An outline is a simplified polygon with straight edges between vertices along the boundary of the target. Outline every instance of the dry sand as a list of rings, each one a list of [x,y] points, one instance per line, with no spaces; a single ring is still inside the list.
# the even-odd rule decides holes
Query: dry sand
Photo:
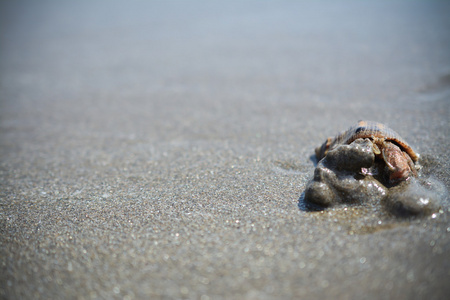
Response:
[[[0,5],[0,231],[0,297],[10,299],[327,299],[444,299],[450,292],[450,206],[448,197],[443,198],[442,210],[432,216],[416,220],[394,219],[375,206],[338,207],[321,212],[301,211],[298,201],[314,171],[314,149],[328,137],[364,118],[385,123],[401,134],[422,156],[425,174],[449,190],[450,24],[450,5],[446,2],[311,2],[169,2],[32,2],[2,1]]]

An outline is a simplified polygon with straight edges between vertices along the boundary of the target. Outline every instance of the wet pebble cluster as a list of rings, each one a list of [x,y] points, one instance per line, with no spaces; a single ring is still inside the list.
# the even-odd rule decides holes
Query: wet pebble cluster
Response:
[[[304,195],[304,202],[312,209],[321,209],[339,204],[381,204],[388,212],[398,216],[422,216],[429,215],[438,210],[441,196],[444,188],[438,182],[428,179],[411,177],[395,185],[391,184],[386,175],[386,165],[375,157],[371,140],[367,139],[358,139],[348,145],[342,145],[330,151],[318,164],[315,170],[313,179],[307,185]]]

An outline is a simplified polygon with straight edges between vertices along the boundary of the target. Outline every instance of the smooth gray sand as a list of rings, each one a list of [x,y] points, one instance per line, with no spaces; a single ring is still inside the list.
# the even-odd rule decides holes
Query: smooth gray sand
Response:
[[[363,118],[385,123],[403,136],[422,156],[423,174],[449,190],[450,8],[446,1],[326,2],[293,1],[263,2],[158,2],[2,1],[0,5],[0,231],[0,298],[15,299],[364,299],[443,299],[450,294],[450,203],[447,195],[439,212],[421,219],[396,219],[374,206],[341,206],[320,212],[302,211],[298,201],[314,171],[314,149],[326,139]]]

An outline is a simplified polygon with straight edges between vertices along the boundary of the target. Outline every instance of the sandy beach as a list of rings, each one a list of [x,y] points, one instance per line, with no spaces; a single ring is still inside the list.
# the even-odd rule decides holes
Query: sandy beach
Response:
[[[144,1],[39,1],[1,1],[0,12],[0,299],[445,299],[450,293],[450,165],[449,161],[450,71],[450,4],[444,1],[303,2],[289,1],[268,2]],[[301,196],[315,169],[314,149],[330,137],[360,120],[371,120],[390,125],[421,155],[421,175],[441,194],[439,211],[423,218],[396,218],[376,205],[343,205],[316,212],[302,209]]]

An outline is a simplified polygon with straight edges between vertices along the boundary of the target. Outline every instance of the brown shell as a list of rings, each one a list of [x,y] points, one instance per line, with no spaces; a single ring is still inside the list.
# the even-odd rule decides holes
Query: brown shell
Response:
[[[326,142],[321,146],[316,148],[315,152],[318,160],[322,159],[326,155],[328,151],[333,149],[338,146],[344,144],[349,144],[359,138],[369,138],[373,140],[380,139],[394,143],[409,155],[414,162],[418,162],[419,155],[402,139],[398,133],[383,124],[371,121],[359,121],[358,123],[347,130],[341,133],[334,138],[328,138]]]

